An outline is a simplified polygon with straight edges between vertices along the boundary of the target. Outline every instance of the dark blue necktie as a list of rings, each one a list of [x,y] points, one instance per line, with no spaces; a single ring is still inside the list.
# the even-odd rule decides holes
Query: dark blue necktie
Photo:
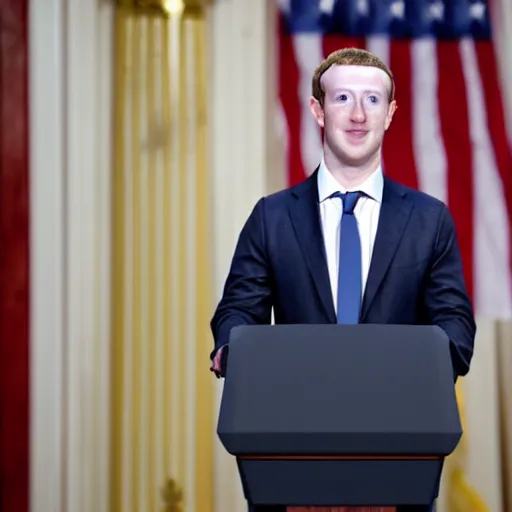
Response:
[[[358,200],[363,194],[359,192],[348,192],[344,194],[337,192],[331,197],[338,197],[342,199],[343,214],[341,218],[340,229],[339,264],[337,302],[337,319],[339,324],[359,324],[362,293],[361,270],[361,246],[357,223],[354,213],[354,209]]]

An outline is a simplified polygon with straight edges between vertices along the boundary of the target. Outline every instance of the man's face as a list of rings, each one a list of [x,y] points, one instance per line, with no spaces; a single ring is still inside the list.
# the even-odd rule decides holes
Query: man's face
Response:
[[[356,167],[364,165],[375,157],[380,150],[384,134],[390,125],[397,102],[389,102],[389,93],[391,86],[391,80],[383,70],[374,67],[349,65],[333,65],[322,75],[322,85],[325,93],[323,108],[313,97],[310,102],[312,112],[320,127],[324,129],[325,142],[324,149],[343,164]]]

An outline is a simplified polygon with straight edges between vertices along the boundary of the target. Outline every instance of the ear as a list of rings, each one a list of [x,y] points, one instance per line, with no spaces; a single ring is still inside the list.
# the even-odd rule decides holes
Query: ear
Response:
[[[310,109],[320,128],[324,128],[324,111],[321,105],[318,100],[311,96],[310,99]]]
[[[394,100],[389,104],[388,108],[388,112],[386,117],[385,126],[385,130],[388,130],[389,126],[390,126],[395,112],[398,107],[396,100]]]

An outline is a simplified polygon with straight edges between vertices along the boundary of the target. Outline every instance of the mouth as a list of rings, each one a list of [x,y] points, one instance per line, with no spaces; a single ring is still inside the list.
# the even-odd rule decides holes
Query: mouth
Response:
[[[347,130],[346,133],[349,144],[358,145],[364,144],[366,135],[368,134],[368,130],[359,130],[355,129],[357,130]]]
[[[347,130],[346,133],[350,135],[352,137],[358,138],[362,138],[369,132],[365,130]]]

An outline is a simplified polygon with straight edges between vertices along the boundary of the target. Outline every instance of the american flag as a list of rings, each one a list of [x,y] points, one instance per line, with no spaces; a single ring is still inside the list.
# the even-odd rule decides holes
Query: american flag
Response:
[[[288,185],[297,184],[314,171],[321,157],[321,134],[309,110],[313,70],[330,51],[349,46],[365,48],[377,55],[389,65],[395,77],[398,108],[391,127],[385,136],[382,154],[383,173],[406,185],[422,190],[444,201],[453,215],[464,263],[466,280],[477,314],[485,317],[507,319],[512,317],[512,252],[511,248],[512,184],[511,132],[507,124],[491,27],[491,15],[487,1],[477,0],[280,0],[279,47],[279,85],[280,111],[286,132]]]

